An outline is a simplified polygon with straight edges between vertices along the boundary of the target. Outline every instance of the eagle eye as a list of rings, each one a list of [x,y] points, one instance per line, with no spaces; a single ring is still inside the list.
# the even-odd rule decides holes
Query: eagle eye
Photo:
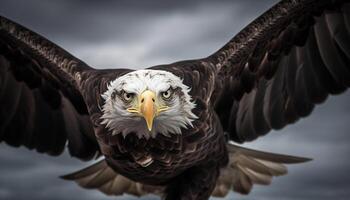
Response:
[[[122,100],[128,103],[129,102],[131,102],[132,98],[133,100],[134,94],[133,93],[129,93],[123,90],[121,93],[121,96]]]
[[[169,89],[161,93],[162,98],[166,100],[170,99],[173,93],[172,89],[170,87]]]

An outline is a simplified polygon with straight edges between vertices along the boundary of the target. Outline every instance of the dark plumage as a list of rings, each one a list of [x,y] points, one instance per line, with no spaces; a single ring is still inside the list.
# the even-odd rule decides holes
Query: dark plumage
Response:
[[[329,94],[338,94],[346,90],[350,84],[350,4],[344,0],[283,0],[251,23],[218,51],[206,58],[156,66],[148,69],[167,71],[183,80],[183,84],[191,88],[189,94],[196,105],[192,111],[197,118],[192,123],[193,127],[181,128],[181,134],[158,134],[154,137],[139,137],[137,133],[123,134],[113,134],[103,122],[105,100],[101,95],[107,91],[109,83],[134,70],[124,69],[95,70],[43,37],[5,18],[0,16],[0,103],[3,107],[0,111],[0,140],[14,146],[25,146],[30,149],[56,156],[61,154],[66,145],[71,155],[83,160],[90,160],[104,155],[105,159],[81,171],[63,177],[67,179],[74,180],[83,187],[96,188],[107,194],[119,195],[125,193],[140,195],[151,193],[163,195],[165,199],[207,199],[211,196],[225,196],[230,189],[245,194],[249,193],[253,184],[269,185],[272,177],[282,175],[287,172],[284,164],[298,163],[309,160],[304,158],[255,151],[236,146],[232,142],[242,143],[253,140],[268,133],[272,129],[280,129],[311,113],[315,105],[324,101]],[[175,90],[176,95],[184,97],[183,91]],[[117,92],[113,97],[122,95]]]

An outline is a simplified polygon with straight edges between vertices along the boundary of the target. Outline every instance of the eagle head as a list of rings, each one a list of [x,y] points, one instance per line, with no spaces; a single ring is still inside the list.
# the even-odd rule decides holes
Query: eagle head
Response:
[[[126,74],[116,79],[109,84],[107,90],[102,96],[105,100],[103,107],[102,123],[110,130],[113,135],[121,134],[125,137],[128,133],[135,133],[140,138],[144,137],[147,139],[151,137],[155,137],[158,133],[168,136],[171,134],[181,134],[181,128],[185,128],[192,125],[192,121],[198,117],[191,110],[196,106],[189,94],[190,88],[184,84],[180,78],[169,72],[158,70],[138,70]]]

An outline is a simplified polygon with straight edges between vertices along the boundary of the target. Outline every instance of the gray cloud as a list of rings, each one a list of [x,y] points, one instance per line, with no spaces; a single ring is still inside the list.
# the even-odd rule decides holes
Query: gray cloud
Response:
[[[43,35],[66,49],[92,66],[100,68],[113,67],[127,67],[138,68],[181,60],[208,56],[219,48],[252,20],[276,2],[275,0],[261,1],[211,1],[207,0],[183,1],[106,1],[102,4],[97,1],[81,1],[64,0],[60,1],[20,0],[2,0],[0,10],[0,14],[10,18]],[[350,152],[350,124],[350,92],[341,96],[332,97],[324,104],[317,107],[311,116],[279,131],[275,131],[245,146],[271,151],[314,158],[314,161],[300,165],[291,166],[289,176],[275,178],[271,187],[256,186],[248,197],[232,193],[226,199],[252,200],[257,199],[347,199],[350,194],[349,188],[350,178],[347,174],[350,164],[347,158]],[[112,199],[94,191],[82,189],[73,183],[61,180],[58,176],[77,170],[89,164],[70,157],[67,152],[59,157],[51,157],[21,148],[13,148],[1,143],[0,148],[0,199]],[[117,199],[137,199],[131,196],[124,196]],[[142,199],[154,199],[153,195]]]
[[[210,1],[149,1],[142,3],[138,1],[112,1],[107,4],[99,4],[95,2],[82,3],[78,1],[47,1],[43,2],[38,0],[27,1],[23,0],[3,1],[0,13],[42,34],[46,37],[60,45],[95,67],[142,67],[184,59],[207,56],[215,51],[231,38],[236,33],[254,18],[270,7],[275,1],[244,1],[220,1],[216,2]]]

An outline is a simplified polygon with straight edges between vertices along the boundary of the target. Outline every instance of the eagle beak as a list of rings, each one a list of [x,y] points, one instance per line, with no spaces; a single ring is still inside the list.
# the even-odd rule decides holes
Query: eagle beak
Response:
[[[155,93],[149,90],[145,90],[141,95],[139,99],[140,99],[140,107],[141,113],[145,120],[146,121],[148,130],[150,131],[152,130],[153,122],[157,110],[155,104]]]

